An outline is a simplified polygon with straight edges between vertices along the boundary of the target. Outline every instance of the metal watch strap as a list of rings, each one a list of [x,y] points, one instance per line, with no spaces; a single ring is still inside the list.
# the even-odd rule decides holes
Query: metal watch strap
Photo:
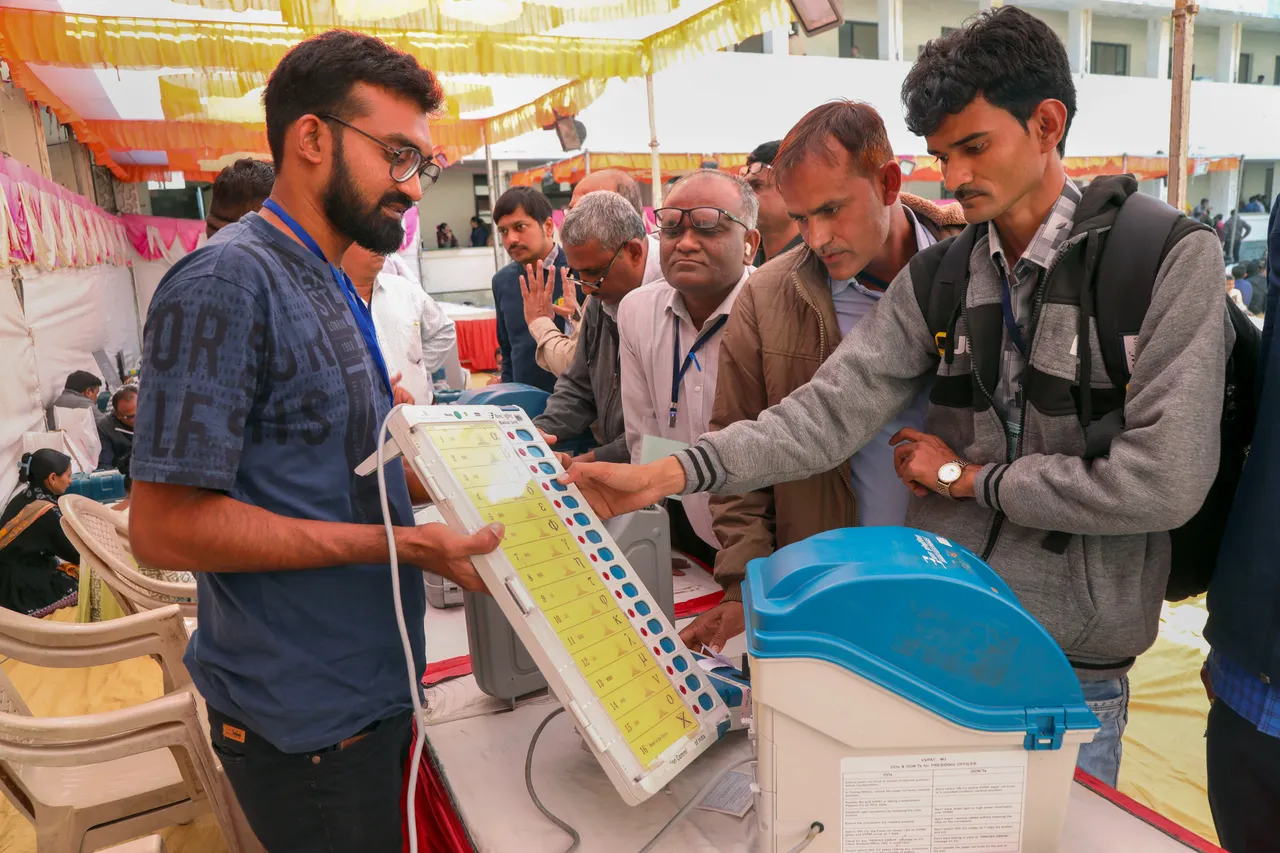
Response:
[[[958,479],[950,483],[945,483],[940,478],[936,478],[936,490],[945,497],[952,499],[951,488]],[[961,476],[968,463],[960,459],[954,459],[940,467],[939,471],[947,464],[955,464],[961,467]]]

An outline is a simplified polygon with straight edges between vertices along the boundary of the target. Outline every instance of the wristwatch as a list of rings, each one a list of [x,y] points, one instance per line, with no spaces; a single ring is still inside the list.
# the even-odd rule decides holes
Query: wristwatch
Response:
[[[960,478],[967,463],[960,460],[954,460],[941,466],[937,474],[936,490],[941,494],[949,498],[952,497],[951,488]]]

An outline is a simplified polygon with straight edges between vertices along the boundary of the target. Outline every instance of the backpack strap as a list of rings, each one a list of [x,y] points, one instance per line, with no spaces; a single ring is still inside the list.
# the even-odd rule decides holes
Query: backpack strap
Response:
[[[1108,377],[1116,388],[1122,390],[1127,386],[1136,354],[1137,338],[1150,303],[1155,280],[1168,252],[1188,234],[1208,227],[1185,216],[1159,199],[1134,192],[1121,207],[1107,236],[1094,285],[1095,307],[1094,313],[1101,352]],[[1088,341],[1080,340],[1077,345],[1084,348]]]
[[[979,235],[980,225],[969,225],[959,235],[940,242],[913,257],[910,263],[911,278],[918,305],[937,346],[939,356],[950,363],[954,357],[956,324],[962,307],[969,276],[969,260]]]
[[[1207,228],[1154,197],[1136,193],[1128,197],[1115,217],[1095,268],[1090,257],[1085,268],[1097,270],[1083,282],[1077,338],[1078,356],[1079,417],[1086,438],[1085,459],[1107,455],[1113,439],[1124,429],[1123,401],[1137,353],[1137,340],[1150,303],[1154,282],[1169,251],[1189,233]],[[1105,371],[1116,391],[1106,396],[1110,406],[1096,408],[1091,388],[1091,363],[1089,343],[1089,318],[1094,320]],[[1093,256],[1094,241],[1091,235],[1086,251]]]

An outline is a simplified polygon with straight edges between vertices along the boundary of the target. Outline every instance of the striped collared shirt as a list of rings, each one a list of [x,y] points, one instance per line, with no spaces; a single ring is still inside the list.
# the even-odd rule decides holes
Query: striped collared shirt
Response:
[[[992,222],[988,230],[990,254],[997,269],[1009,284],[1013,317],[1028,347],[1030,343],[1028,335],[1035,293],[1041,280],[1069,237],[1077,205],[1083,195],[1070,179],[1064,182],[1062,193],[1019,259],[1010,269],[996,226]],[[1005,420],[1010,462],[1014,457],[1021,428],[1022,407],[1019,392],[1025,359],[1006,328],[1004,332],[999,380],[994,395],[996,409]]]

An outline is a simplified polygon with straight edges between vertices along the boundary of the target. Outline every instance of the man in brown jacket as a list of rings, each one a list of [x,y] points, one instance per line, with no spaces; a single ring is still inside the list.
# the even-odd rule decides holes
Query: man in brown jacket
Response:
[[[714,431],[740,420],[752,420],[808,381],[854,325],[871,310],[895,276],[916,252],[962,229],[965,223],[960,205],[939,205],[901,192],[902,176],[880,117],[870,105],[845,101],[824,104],[807,114],[786,136],[772,164],[772,176],[806,244],[777,256],[754,273],[740,293],[722,342],[720,372],[710,429]],[[726,588],[725,600],[686,628],[681,637],[695,651],[704,644],[716,650],[745,629],[740,586],[747,562],[822,531],[862,524],[903,524],[909,492],[895,474],[889,436],[904,424],[920,428],[928,395],[926,390],[884,433],[846,463],[817,476],[740,495],[711,497],[714,530],[722,545],[715,564],[716,579]]]

